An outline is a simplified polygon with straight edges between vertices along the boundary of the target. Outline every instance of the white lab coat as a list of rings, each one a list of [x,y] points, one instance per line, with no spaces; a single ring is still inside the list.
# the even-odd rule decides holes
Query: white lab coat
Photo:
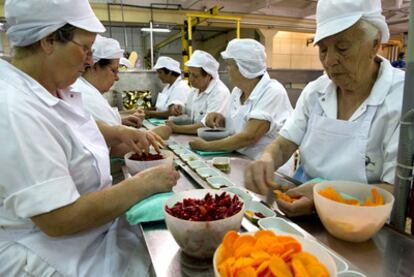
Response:
[[[158,93],[156,104],[156,110],[163,112],[168,110],[169,106],[175,104],[184,107],[190,94],[190,88],[187,81],[183,80],[181,76],[179,76],[172,85],[167,84],[159,94]]]
[[[12,251],[17,250],[19,245],[38,257],[51,268],[63,276],[122,276],[128,266],[133,249],[145,249],[135,227],[127,226],[121,218],[92,230],[69,236],[51,238],[39,230],[30,219],[33,216],[49,212],[73,203],[83,194],[111,186],[112,181],[109,170],[109,153],[104,140],[91,116],[82,109],[80,94],[67,90],[58,91],[61,99],[53,96],[29,76],[4,61],[0,61],[0,140],[5,147],[0,147],[0,257],[8,257],[7,262],[1,259],[0,275],[5,276],[27,257],[23,254],[12,256]],[[143,271],[147,272],[148,261],[143,258],[133,263],[142,263]]]
[[[121,117],[117,108],[115,107],[111,107],[108,102],[98,90],[90,83],[83,77],[79,77],[76,81],[71,87],[71,90],[81,93],[82,97],[83,107],[87,111],[92,115],[95,120],[99,120],[104,122],[109,125],[113,126],[122,124]]]
[[[212,79],[204,92],[200,93],[199,94],[199,90],[194,88],[191,92],[185,107],[185,113],[190,116],[193,123],[201,123],[205,124],[206,115],[212,112],[216,112],[224,114],[227,112],[229,104],[230,96],[230,92],[226,85],[219,79]]]
[[[302,180],[320,177],[331,180],[345,180],[374,183],[382,181],[394,183],[399,133],[399,122],[401,110],[404,80],[404,72],[398,69],[393,68],[386,59],[382,59],[377,79],[369,96],[354,113],[348,121],[337,120],[337,101],[336,86],[325,74],[306,86],[298,100],[293,116],[287,122],[279,134],[300,146],[301,161],[303,168]]]
[[[268,131],[257,143],[237,150],[239,152],[253,159],[258,159],[267,145],[276,138],[285,121],[290,117],[293,111],[291,104],[286,91],[282,84],[275,80],[270,78],[267,72],[266,72],[256,86],[248,98],[242,106],[240,99],[242,92],[239,88],[235,87],[232,92],[230,102],[230,107],[226,117],[226,126],[233,134],[242,132],[249,119],[253,119],[264,120],[270,122],[270,127]],[[293,161],[291,158],[285,165],[280,168],[280,171],[286,174],[292,175],[293,171]]]

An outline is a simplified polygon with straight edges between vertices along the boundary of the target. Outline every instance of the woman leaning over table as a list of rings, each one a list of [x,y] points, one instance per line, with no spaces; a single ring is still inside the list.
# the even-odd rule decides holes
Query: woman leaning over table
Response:
[[[317,27],[314,43],[318,46],[320,59],[326,73],[306,86],[299,99],[293,116],[285,125],[280,134],[266,149],[258,161],[252,163],[245,172],[246,187],[264,194],[268,188],[276,186],[272,181],[273,171],[283,164],[290,155],[299,149],[302,164],[294,176],[303,182],[318,177],[329,180],[344,180],[375,184],[380,184],[384,187],[390,189],[389,184],[394,184],[399,131],[399,121],[401,110],[404,79],[404,72],[392,67],[389,61],[377,54],[381,44],[388,41],[389,33],[385,18],[381,14],[381,2],[377,0],[373,1],[359,0],[346,1],[340,0],[319,0],[317,7]],[[279,206],[291,215],[299,215],[311,212],[313,207],[312,185],[304,185],[287,192],[292,195],[304,196],[291,204],[278,199]]]
[[[112,187],[109,166],[108,146],[124,141],[136,151],[148,150],[148,143],[156,146],[160,139],[155,135],[121,126],[113,127],[99,123],[101,133],[91,116],[83,110],[80,95],[66,88],[84,72],[86,66],[91,64],[91,48],[97,32],[105,31],[86,0],[51,0],[35,1],[5,0],[5,14],[9,28],[7,32],[13,47],[14,54],[11,64],[0,60],[0,139],[6,147],[0,147],[0,265],[0,276],[148,276],[149,261],[141,235],[136,227],[127,225],[122,216],[127,209],[138,201],[154,193],[171,190],[178,177],[177,172],[171,167],[159,167],[144,171]]]
[[[235,86],[232,92],[228,111],[222,114],[215,112],[207,114],[206,123],[207,127],[226,127],[232,135],[224,139],[213,141],[208,141],[198,138],[190,142],[190,146],[194,149],[210,151],[231,151],[236,150],[253,159],[257,159],[266,146],[275,138],[288,117],[292,114],[293,110],[285,89],[278,81],[271,79],[266,70],[266,53],[263,45],[252,39],[233,39],[221,54],[225,61],[230,79]],[[281,169],[282,172],[291,175],[293,171],[293,160],[289,160]]]
[[[192,134],[197,134],[197,130],[202,127],[205,127],[205,121],[207,114],[213,112],[223,113],[227,112],[230,96],[229,90],[226,86],[220,79],[218,74],[219,64],[213,56],[206,52],[201,50],[196,50],[186,64],[189,69],[189,80],[193,88],[185,106],[185,115],[191,120],[191,124],[180,125],[176,124],[172,121],[167,121],[166,124],[171,127],[171,128],[174,133]]]

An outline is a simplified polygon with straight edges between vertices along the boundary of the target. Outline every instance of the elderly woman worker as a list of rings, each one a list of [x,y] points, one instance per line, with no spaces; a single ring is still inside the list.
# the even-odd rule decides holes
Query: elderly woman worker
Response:
[[[103,32],[105,28],[95,16],[87,0],[49,0],[35,1],[5,0],[5,15],[9,27],[8,34],[14,53],[11,64],[0,60],[0,140],[8,143],[7,147],[0,148],[0,276],[147,276],[149,262],[141,236],[136,227],[127,225],[122,216],[126,210],[139,200],[157,192],[169,191],[178,178],[177,173],[172,167],[158,167],[139,173],[113,187],[110,174],[108,146],[126,141],[140,153],[140,147],[148,151],[148,140],[156,145],[156,137],[151,133],[122,126],[111,127],[102,123],[99,130],[89,113],[83,111],[80,93],[67,89],[84,71],[86,65],[92,64],[91,49],[97,32]]]
[[[213,141],[206,141],[199,139],[190,142],[190,146],[195,149],[211,151],[230,150],[237,150],[242,153],[253,159],[258,158],[266,145],[270,143],[276,136],[286,120],[292,113],[292,108],[285,89],[278,81],[271,79],[266,71],[266,53],[263,45],[252,39],[235,39],[230,41],[225,51],[220,54],[225,60],[231,81],[235,86],[231,95],[230,106],[225,118],[221,113],[211,113],[207,116],[206,125],[210,127],[217,126],[224,126],[230,130],[233,135],[225,139]],[[283,171],[286,173],[291,173],[292,169],[288,163]]]
[[[318,177],[330,180],[345,180],[376,184],[381,183],[393,184],[394,180],[399,129],[399,124],[404,78],[404,72],[393,68],[387,60],[377,55],[380,44],[388,41],[389,33],[385,20],[381,13],[381,2],[360,0],[347,1],[335,0],[319,0],[317,7],[317,29],[314,42],[319,48],[320,61],[327,73],[306,86],[299,99],[293,116],[285,125],[280,134],[265,150],[259,161],[253,162],[245,172],[246,187],[264,194],[271,183],[272,172],[285,162],[296,149],[300,150],[301,166],[295,177],[303,181]],[[297,214],[308,211],[310,207],[296,207],[300,202],[290,205],[280,201],[287,210]],[[298,189],[311,200],[312,196],[308,192],[306,184]]]
[[[98,34],[92,47],[93,57],[93,66],[87,67],[80,78],[71,86],[74,91],[81,92],[84,108],[97,120],[103,121],[109,125],[119,125],[121,124],[141,127],[144,115],[137,112],[131,115],[121,116],[117,108],[111,107],[107,101],[102,95],[110,89],[115,82],[119,80],[118,74],[119,60],[122,58],[124,50],[120,48],[119,42],[114,39],[103,37]]]
[[[182,114],[189,95],[190,95],[190,88],[188,85],[187,81],[183,80],[181,76],[180,63],[171,58],[167,57],[159,57],[154,67],[156,69],[159,79],[165,84],[166,84],[161,93],[158,94],[156,104],[156,110],[145,110],[145,115],[149,117],[163,118],[167,118],[172,115],[175,116]]]
[[[218,73],[219,63],[208,53],[197,49],[186,64],[189,68],[189,80],[193,88],[187,102],[185,109],[185,113],[191,121],[192,124],[184,125],[177,125],[172,121],[168,121],[167,125],[171,127],[172,131],[176,133],[191,134],[197,134],[197,129],[205,126],[206,115],[212,112],[225,113],[228,107],[230,96],[229,90],[223,82],[219,78]]]

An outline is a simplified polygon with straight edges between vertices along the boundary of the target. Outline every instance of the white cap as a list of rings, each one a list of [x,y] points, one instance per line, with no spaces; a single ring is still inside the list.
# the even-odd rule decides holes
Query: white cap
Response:
[[[95,63],[101,59],[119,59],[124,56],[123,55],[124,51],[120,46],[119,42],[117,40],[97,35],[95,40],[92,46],[93,58],[93,62]]]
[[[354,25],[358,20],[362,19],[376,26],[380,31],[382,36],[381,41],[383,43],[387,42],[389,38],[389,30],[384,17],[381,13],[382,9],[380,0],[318,0],[316,15],[317,23],[317,27],[314,40],[314,44],[325,38],[343,31]]]
[[[121,57],[119,63],[121,65],[123,65],[127,67],[128,68],[133,68],[133,67],[130,61],[127,59],[123,57]]]
[[[159,57],[154,67],[155,70],[163,68],[165,68],[171,71],[177,72],[177,73],[181,74],[180,63],[177,61],[171,58],[163,56]]]
[[[104,32],[105,28],[96,16],[87,0],[10,0],[6,0],[4,5],[5,9],[5,15],[8,27],[7,34],[12,46],[26,46],[36,42],[52,33],[63,26],[68,23],[78,28],[95,33]]]
[[[218,75],[219,64],[212,55],[204,51],[200,50],[196,50],[192,55],[189,61],[186,62],[186,66],[191,67],[196,67],[201,68],[215,79],[219,76]]]
[[[234,59],[237,65],[240,72],[245,78],[252,79],[262,75],[266,72],[266,54],[264,46],[257,41],[252,39],[232,39],[228,44],[225,51],[221,52],[223,59]]]

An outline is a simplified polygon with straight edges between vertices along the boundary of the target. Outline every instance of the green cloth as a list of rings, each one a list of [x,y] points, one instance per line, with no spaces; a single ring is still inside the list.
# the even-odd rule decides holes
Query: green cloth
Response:
[[[148,121],[153,124],[158,126],[159,125],[165,124],[166,119],[154,118],[149,118]]]
[[[165,193],[160,193],[153,195],[138,202],[127,211],[126,214],[127,221],[132,225],[138,224],[146,222],[150,222],[164,220],[164,211],[163,211],[166,200],[172,196],[174,192],[167,192]]]
[[[327,180],[324,179],[322,178],[317,177],[319,178],[315,178],[308,181],[303,184],[319,183]]]
[[[233,151],[210,151],[196,150],[192,150],[195,152],[199,155],[202,156],[207,156],[216,155],[214,156],[225,155],[230,153]]]

